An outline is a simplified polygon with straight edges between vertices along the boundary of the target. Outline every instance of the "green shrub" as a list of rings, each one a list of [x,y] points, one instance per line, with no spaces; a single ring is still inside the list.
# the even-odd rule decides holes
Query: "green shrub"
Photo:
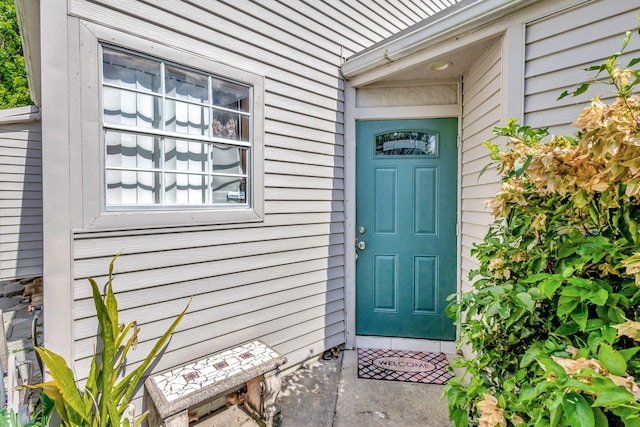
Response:
[[[618,96],[608,105],[596,97],[582,112],[575,124],[579,130],[575,137],[555,136],[548,140],[546,130],[534,130],[511,119],[505,127],[495,129],[495,134],[511,138],[507,152],[499,152],[498,146],[486,143],[502,177],[500,190],[489,204],[496,218],[483,241],[471,250],[480,262],[479,269],[471,273],[475,289],[460,294],[447,309],[460,328],[460,346],[467,345],[474,354],[471,358],[456,358],[453,367],[464,368],[467,380],[453,379],[446,388],[450,415],[456,426],[478,425],[484,427],[515,425],[592,427],[617,426],[640,427],[640,321],[640,97],[634,94],[634,88],[640,81],[639,71],[632,69],[640,60],[635,58],[623,70],[618,67],[619,51],[603,64],[589,69],[597,72],[596,81],[604,74]],[[584,93],[591,83],[587,83],[560,97]],[[632,32],[628,32],[621,53],[629,42]]]

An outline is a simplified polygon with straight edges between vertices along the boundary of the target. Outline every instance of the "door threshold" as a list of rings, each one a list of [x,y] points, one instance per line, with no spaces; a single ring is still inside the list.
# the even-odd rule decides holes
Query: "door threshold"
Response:
[[[356,348],[370,348],[390,350],[420,351],[427,352],[439,352],[452,355],[456,354],[456,341],[445,341],[421,339],[386,337],[356,335],[355,340],[355,344]]]

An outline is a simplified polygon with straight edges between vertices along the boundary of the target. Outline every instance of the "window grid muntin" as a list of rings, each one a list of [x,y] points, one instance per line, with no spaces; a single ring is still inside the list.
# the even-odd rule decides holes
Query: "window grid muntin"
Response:
[[[105,158],[104,191],[105,206],[110,209],[134,208],[139,207],[161,209],[180,207],[181,208],[223,207],[228,208],[245,208],[251,206],[251,173],[253,106],[253,89],[250,85],[189,67],[137,52],[105,44],[101,46],[102,55],[101,80],[102,87],[111,87],[122,92],[137,93],[160,98],[160,115],[161,129],[149,128],[111,123],[107,123],[104,119],[105,104],[102,100],[104,154]],[[152,60],[160,65],[160,93],[149,90],[128,87],[106,82],[102,72],[104,68],[104,49]],[[151,136],[159,138],[160,160],[161,168],[132,168],[107,166],[107,152],[106,135],[109,131]],[[159,173],[160,195],[160,204],[145,205],[141,204],[107,204],[107,174],[108,170],[153,173]],[[168,64],[179,69],[206,74],[207,78],[209,103],[183,100],[166,94],[166,68]],[[209,120],[206,136],[170,131],[166,130],[167,99],[189,105],[195,105],[207,108]],[[188,143],[193,142],[205,144],[207,172],[166,170],[165,144],[167,138]],[[166,187],[165,172],[176,175],[195,176],[205,176],[206,182],[205,200],[203,204],[166,204]],[[234,140],[213,135],[213,116],[215,110],[248,118],[247,140]],[[247,103],[247,111],[214,105],[214,81],[226,82],[247,89],[246,97],[236,101],[240,106],[243,101]],[[240,191],[244,193],[244,203],[213,203],[213,176],[231,178],[240,178]],[[213,172],[213,150],[214,144],[238,148],[241,155],[239,160],[243,174]],[[244,133],[242,120],[237,120],[238,135],[241,139]]]
[[[160,208],[165,207],[187,207],[191,206],[196,207],[200,207],[205,205],[172,203],[174,204],[165,204],[166,190],[165,178],[167,174],[191,176],[205,176],[206,182],[205,203],[210,206],[233,207],[245,207],[249,205],[249,188],[250,184],[249,175],[249,164],[246,165],[244,173],[222,173],[213,171],[213,158],[212,153],[214,145],[220,143],[210,142],[191,141],[187,138],[177,138],[176,142],[180,141],[188,143],[195,142],[204,145],[206,149],[206,157],[207,171],[199,171],[172,169],[166,167],[166,138],[157,135],[153,135],[159,138],[160,162],[161,167],[155,168],[116,166],[112,166],[105,164],[105,176],[108,171],[117,171],[153,173],[159,173],[160,191],[160,199],[162,203],[152,205],[142,204],[133,205],[127,204],[111,204],[110,207],[115,208],[119,208],[133,206],[156,206]],[[241,203],[216,203],[212,201],[213,193],[213,176],[229,178],[237,178],[244,179],[244,183],[245,202]],[[241,151],[240,164],[248,163],[251,151],[250,147],[238,146]],[[110,129],[104,129],[104,139],[106,142],[107,132],[111,131]],[[126,132],[135,136],[144,135],[133,132]],[[105,156],[107,155],[106,150],[107,145],[105,143]],[[123,132],[116,131],[118,134]]]

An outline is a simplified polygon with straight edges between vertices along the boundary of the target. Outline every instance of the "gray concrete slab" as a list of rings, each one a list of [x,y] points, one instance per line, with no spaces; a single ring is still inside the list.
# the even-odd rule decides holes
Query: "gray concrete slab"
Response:
[[[329,427],[333,426],[334,413],[336,405],[342,358],[342,352],[337,357],[326,361],[321,359],[304,366],[291,374],[283,377],[283,386],[278,400],[281,404],[282,414],[282,427]]]
[[[441,398],[443,386],[439,385],[364,379],[357,378],[357,350],[344,351],[335,417],[333,427],[376,427],[380,426],[389,427],[443,427],[450,426],[448,415],[447,402]]]

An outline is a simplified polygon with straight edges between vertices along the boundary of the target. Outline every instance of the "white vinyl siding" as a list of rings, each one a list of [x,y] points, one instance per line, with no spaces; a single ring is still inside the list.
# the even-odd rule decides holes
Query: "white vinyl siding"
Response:
[[[42,177],[41,133],[39,121],[20,120],[5,124],[0,121],[0,280],[5,280],[42,275],[43,264],[42,251]],[[30,111],[32,107],[21,107],[15,109],[0,111],[0,119],[5,118],[11,115]]]
[[[406,10],[396,1],[346,3],[328,0],[321,2],[242,1],[142,2],[133,1],[71,0],[69,4],[69,40],[80,44],[74,30],[99,26],[146,40],[193,56],[193,60],[213,61],[264,77],[264,215],[260,222],[219,225],[203,223],[187,227],[174,226],[97,229],[78,227],[73,233],[71,283],[48,283],[48,287],[72,285],[73,357],[78,375],[86,375],[95,340],[96,326],[86,276],[92,276],[102,283],[112,254],[122,253],[115,266],[118,273],[114,286],[122,311],[122,321],[137,320],[141,328],[140,344],[128,363],[137,364],[191,297],[191,307],[154,369],[159,372],[250,339],[261,339],[285,355],[291,366],[345,341],[344,272],[344,85],[339,68],[343,59],[440,9],[427,1],[409,1]],[[96,142],[79,136],[75,116],[70,119],[73,154]],[[83,224],[82,212],[72,211],[71,224]],[[87,207],[78,195],[72,192],[71,206]],[[73,91],[87,91],[73,80],[75,68],[69,70]],[[72,177],[80,174],[81,164],[74,157]],[[143,408],[138,394],[136,406]],[[85,113],[73,109],[72,115]]]
[[[634,1],[607,1],[601,0],[589,2],[585,4],[531,23],[526,28],[525,99],[525,124],[534,127],[549,127],[552,134],[572,134],[576,129],[570,125],[578,116],[580,111],[593,96],[611,96],[610,87],[595,84],[584,94],[578,97],[569,96],[561,100],[556,100],[565,89],[573,89],[592,74],[582,69],[594,65],[599,65],[621,48],[625,31],[637,27],[638,3]],[[625,54],[619,58],[620,65],[625,66],[631,58],[640,56],[640,42],[635,34]]]
[[[462,148],[461,188],[462,196],[461,214],[462,218],[461,243],[461,279],[463,292],[470,289],[469,272],[478,267],[478,260],[470,254],[474,243],[480,243],[484,238],[489,226],[493,221],[493,217],[489,209],[485,208],[485,201],[491,199],[497,191],[499,179],[493,170],[487,170],[481,177],[480,173],[489,162],[488,149],[481,144],[485,141],[496,141],[491,129],[500,125],[502,92],[501,94],[502,74],[501,45],[499,39],[491,47],[470,69],[463,79]]]

